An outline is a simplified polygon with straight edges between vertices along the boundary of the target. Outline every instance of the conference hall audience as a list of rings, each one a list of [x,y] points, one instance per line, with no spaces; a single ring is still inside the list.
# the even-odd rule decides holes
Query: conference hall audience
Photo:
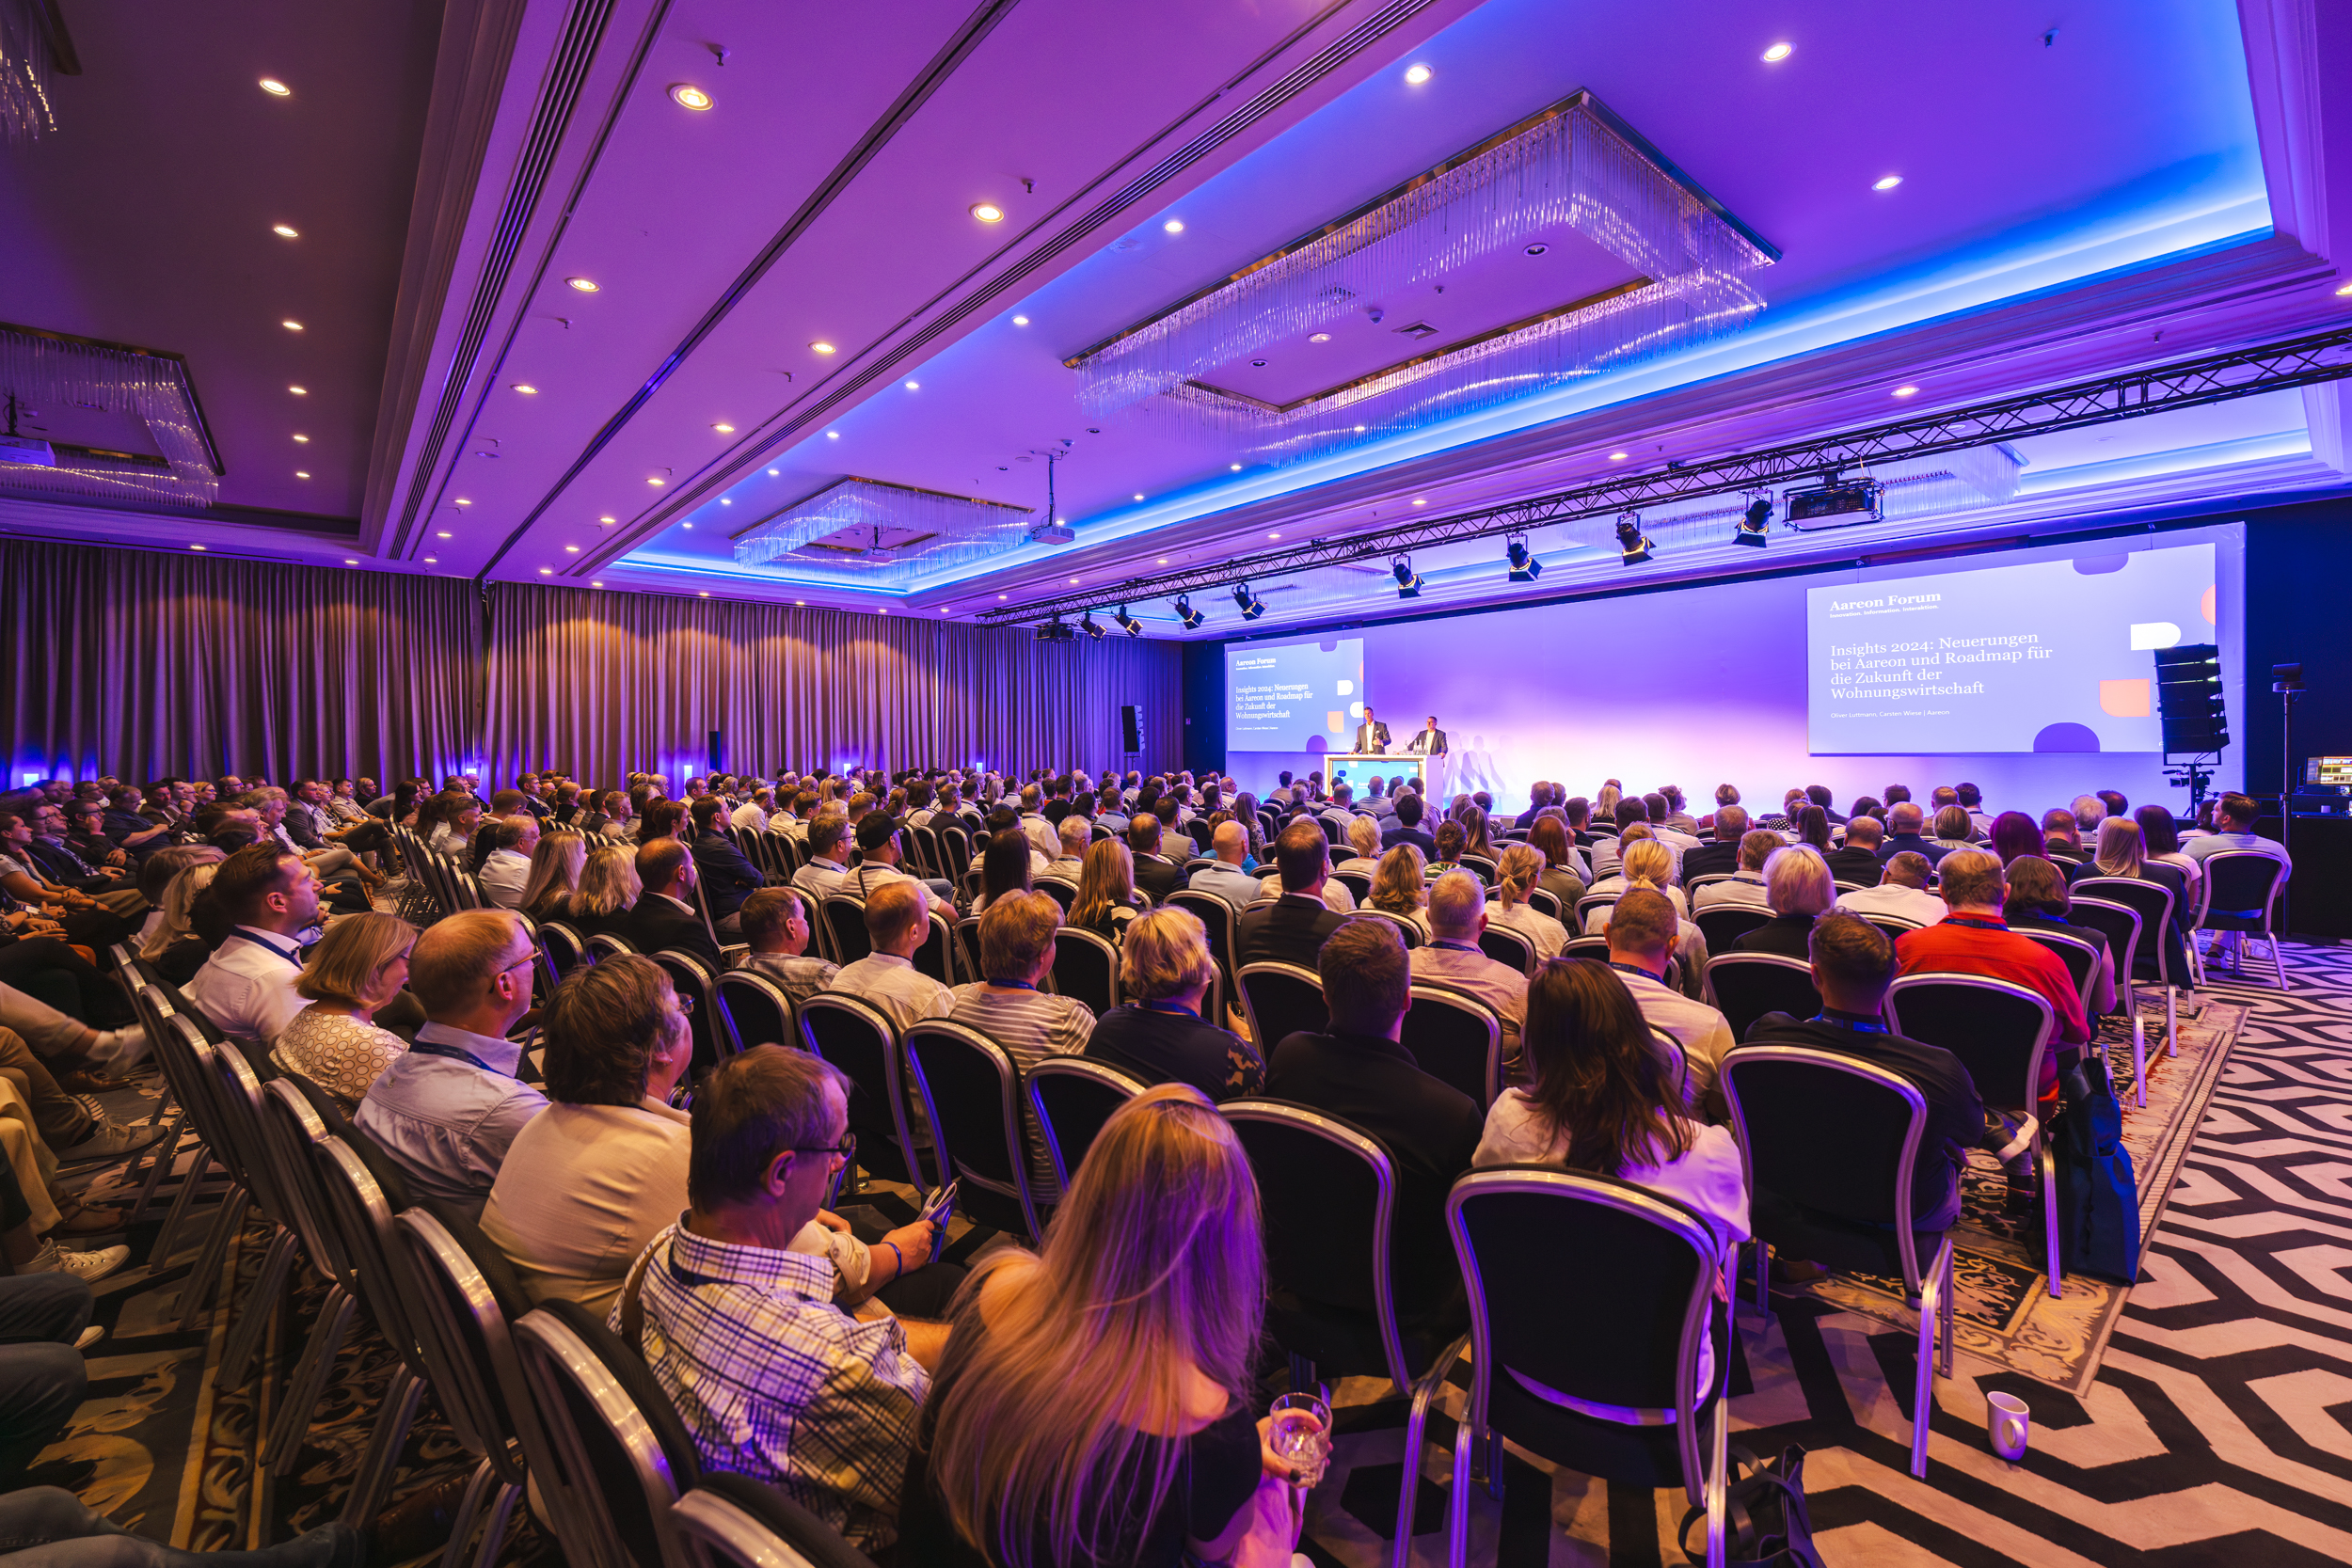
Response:
[[[1216,1101],[1262,1092],[1265,1066],[1259,1047],[1234,1035],[1205,1015],[1216,972],[1204,926],[1189,910],[1174,908],[1147,912],[1128,926],[1120,948],[1120,986],[1125,1001],[1094,1022],[1082,1053],[1129,1072],[1148,1084],[1183,1083]]]
[[[1839,892],[1836,906],[1838,911],[1865,918],[1891,918],[1922,927],[1941,921],[1948,911],[1941,898],[1926,890],[1932,874],[1926,856],[1907,850],[1889,859],[1883,867],[1883,879],[1874,886]]]
[[[764,884],[764,877],[724,831],[724,802],[717,797],[707,795],[693,801],[691,851],[695,871],[712,923],[718,930],[732,937],[739,932],[739,911],[751,893]]]
[[[480,910],[447,915],[421,933],[409,955],[409,985],[427,1015],[408,1049],[388,1064],[363,1097],[354,1121],[402,1171],[414,1195],[445,1200],[478,1214],[518,1132],[548,1102],[542,1091],[516,1079],[523,1046],[507,1037],[532,1005],[535,946],[518,917],[508,911]]]
[[[1041,990],[1052,971],[1062,911],[1051,895],[1035,892],[1004,897],[982,917],[978,934],[983,980],[953,987],[946,1017],[987,1036],[1005,1051],[1022,1071],[1048,1056],[1082,1054],[1097,1022],[1089,1006],[1074,998],[1047,993]],[[1029,1157],[1032,1192],[1041,1203],[1054,1201],[1059,1193],[1034,1111],[1023,1097],[1023,1128]]]
[[[402,994],[418,932],[396,915],[371,911],[337,921],[309,952],[294,984],[294,991],[310,1004],[293,1017],[277,1038],[271,1056],[281,1069],[308,1078],[328,1093],[348,1116],[356,1110],[383,1070],[407,1050],[407,1040],[374,1022],[376,1012]]]
[[[1234,960],[1236,968],[1258,962],[1279,961],[1313,970],[1320,948],[1346,917],[1329,908],[1323,895],[1329,874],[1328,845],[1321,827],[1311,818],[1295,818],[1284,827],[1276,841],[1275,861],[1281,890],[1278,898],[1254,904],[1243,911],[1236,925]]]
[[[818,991],[829,988],[839,974],[838,966],[807,951],[813,930],[805,899],[793,888],[770,886],[753,893],[740,910],[740,930],[750,948],[740,966],[775,983],[796,1008]]]
[[[1529,844],[1513,844],[1503,850],[1497,865],[1496,898],[1486,913],[1491,924],[1511,929],[1530,941],[1538,960],[1560,957],[1570,938],[1565,923],[1534,907],[1529,898],[1542,885],[1548,867],[1543,852]]]
[[[1445,1197],[1454,1181],[1471,1166],[1485,1121],[1477,1102],[1422,1069],[1400,1039],[1412,977],[1409,957],[1393,924],[1359,915],[1343,922],[1320,946],[1315,966],[1331,1013],[1327,1033],[1294,1033],[1277,1043],[1267,1058],[1265,1095],[1334,1116],[1380,1141],[1394,1167],[1391,1263],[1399,1328],[1441,1340],[1466,1325],[1468,1306],[1444,1219]]]
[[[1759,829],[1743,833],[1736,843],[1737,863],[1727,879],[1706,884],[1693,890],[1689,895],[1694,910],[1729,906],[1769,907],[1763,866],[1769,858],[1786,846],[1780,834]]]
[[[841,967],[824,990],[855,996],[878,1007],[900,1033],[925,1018],[948,1017],[954,1004],[946,985],[916,969],[912,958],[930,935],[930,892],[922,883],[902,877],[878,884],[865,903],[863,914],[871,952]],[[990,911],[1010,904],[1020,895],[1008,895]]]
[[[1212,834],[1212,859],[1194,869],[1187,884],[1191,890],[1216,895],[1240,911],[1263,895],[1263,882],[1245,868],[1249,850],[1249,836],[1239,819],[1218,824]]]
[[[1734,940],[1734,951],[1772,954],[1802,959],[1808,956],[1810,933],[1816,921],[1834,908],[1838,895],[1825,862],[1809,846],[1796,845],[1774,851],[1764,866],[1767,904],[1772,918]]]
[[[1823,856],[1835,880],[1867,888],[1876,886],[1882,879],[1885,863],[1894,857],[1881,854],[1884,837],[1884,828],[1875,816],[1857,812],[1847,822],[1843,843]]]
[[[224,1035],[272,1045],[308,1001],[294,988],[302,968],[300,938],[319,923],[321,886],[310,865],[272,839],[240,848],[220,865],[207,893],[232,928],[182,990]]]
[[[1684,1089],[1686,1105],[1695,1112],[1708,1105],[1714,1089],[1716,1065],[1734,1041],[1723,1012],[1665,981],[1679,936],[1674,908],[1657,890],[1639,887],[1623,895],[1610,911],[1606,930],[1609,967],[1621,976],[1646,1022],[1675,1038],[1685,1060]]]
[[[1425,918],[1430,940],[1409,952],[1409,968],[1414,983],[1430,983],[1462,992],[1492,1007],[1502,1021],[1502,1052],[1507,1067],[1516,1067],[1528,990],[1526,972],[1486,956],[1479,942],[1488,924],[1488,906],[1482,884],[1473,874],[1456,869],[1441,876],[1430,891]]]
[[[2062,960],[2047,947],[2009,930],[2003,912],[2008,890],[2005,871],[1996,854],[1965,849],[1947,855],[1940,868],[1941,890],[1948,912],[1939,924],[1904,933],[1895,944],[1900,974],[1979,974],[2016,984],[2042,995],[2050,1005],[2058,1023],[2058,1040],[2073,1046],[2086,1044],[2092,1037],[2078,992]],[[2047,1059],[2040,1094],[2046,1101],[2057,1093],[2058,1072],[2055,1050]]]
[[[489,847],[477,874],[485,900],[494,907],[519,911],[524,906],[530,885],[533,857],[543,836],[539,818],[526,811],[492,819],[483,830],[483,837]]]

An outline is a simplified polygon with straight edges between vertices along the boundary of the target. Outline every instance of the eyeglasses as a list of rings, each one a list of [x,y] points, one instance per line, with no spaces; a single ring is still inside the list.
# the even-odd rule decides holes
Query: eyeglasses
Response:
[[[798,1153],[820,1153],[838,1156],[846,1161],[853,1158],[857,1145],[857,1140],[854,1132],[845,1133],[839,1144],[834,1145],[809,1147],[796,1146],[788,1151]]]
[[[674,993],[674,1003],[680,1017],[691,1017],[694,1010],[695,999],[691,994]]]

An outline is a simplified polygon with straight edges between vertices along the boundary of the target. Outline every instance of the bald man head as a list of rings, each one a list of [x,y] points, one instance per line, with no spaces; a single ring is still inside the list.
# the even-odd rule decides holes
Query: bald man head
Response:
[[[1248,839],[1246,831],[1238,821],[1228,821],[1217,825],[1213,833],[1212,849],[1216,859],[1231,865],[1241,866],[1247,855]]]

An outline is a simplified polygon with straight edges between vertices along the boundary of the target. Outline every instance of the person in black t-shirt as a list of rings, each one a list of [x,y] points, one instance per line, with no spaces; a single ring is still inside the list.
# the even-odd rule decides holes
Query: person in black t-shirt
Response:
[[[1216,973],[1203,923],[1187,909],[1156,910],[1127,924],[1121,946],[1120,983],[1127,1003],[1098,1019],[1084,1053],[1152,1083],[1186,1083],[1215,1101],[1258,1093],[1263,1085],[1264,1067],[1257,1047],[1229,1032],[1201,1013]]]

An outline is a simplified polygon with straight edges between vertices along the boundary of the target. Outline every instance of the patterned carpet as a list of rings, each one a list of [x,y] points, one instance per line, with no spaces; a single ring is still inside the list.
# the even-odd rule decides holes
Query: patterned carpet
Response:
[[[1830,1565],[2281,1565],[2352,1561],[2352,948],[2288,947],[2291,993],[2215,974],[2202,995],[2246,1009],[2237,1037],[2093,1379],[2079,1396],[1963,1354],[1937,1388],[1927,1478],[1908,1476],[1907,1441],[1913,1341],[1909,1333],[1815,1299],[1777,1295],[1775,1322],[1743,1311],[1733,1375],[1735,1439],[1762,1454],[1801,1444],[1816,1542]],[[1470,1561],[1509,1568],[1607,1562],[1627,1567],[1685,1561],[1673,1537],[1685,1498],[1549,1471],[1512,1452],[1503,1503],[1474,1492]],[[1340,1438],[1331,1470],[1311,1499],[1307,1554],[1320,1564],[1385,1564],[1395,1513],[1405,1408],[1386,1383],[1353,1380],[1338,1391]],[[1985,1395],[2014,1393],[2031,1408],[2032,1450],[2012,1466],[1985,1447]],[[1442,1561],[1445,1459],[1431,1456],[1417,1493],[1415,1562]],[[1453,1422],[1432,1417],[1432,1436],[1451,1449]]]

